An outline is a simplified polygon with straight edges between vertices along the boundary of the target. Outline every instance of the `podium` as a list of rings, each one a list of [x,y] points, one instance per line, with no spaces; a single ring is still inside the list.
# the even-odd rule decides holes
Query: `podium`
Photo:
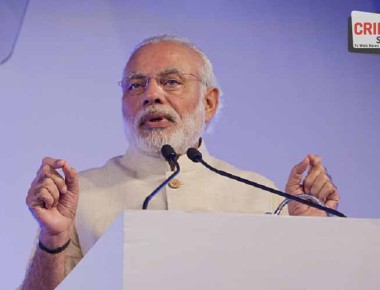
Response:
[[[118,217],[77,266],[58,287],[59,290],[110,289],[144,290],[161,289],[173,290],[192,289],[222,290],[227,289],[241,290],[292,289],[380,289],[380,220],[340,218],[284,217],[264,215],[161,211],[125,211]]]

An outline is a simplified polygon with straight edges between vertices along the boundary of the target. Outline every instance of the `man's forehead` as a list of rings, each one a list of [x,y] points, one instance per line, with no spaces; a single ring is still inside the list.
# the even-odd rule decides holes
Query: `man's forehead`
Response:
[[[145,74],[155,73],[155,74],[170,70],[177,70],[182,72],[189,71],[193,73],[199,71],[202,64],[202,60],[198,53],[186,46],[181,44],[170,42],[160,42],[162,43],[149,44],[145,45],[137,50],[130,58],[125,69],[125,73],[128,74],[133,72]]]
[[[176,67],[166,67],[156,73],[158,75],[178,74],[186,73],[184,71]],[[146,75],[142,72],[138,71],[134,70],[136,71],[128,71],[125,76],[125,77],[130,79],[133,78],[146,77]]]

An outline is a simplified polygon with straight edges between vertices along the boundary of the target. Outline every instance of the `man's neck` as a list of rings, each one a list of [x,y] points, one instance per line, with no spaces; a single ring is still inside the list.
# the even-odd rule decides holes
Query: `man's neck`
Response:
[[[202,137],[200,137],[198,141],[191,147],[196,148],[198,149],[200,146],[202,142]],[[176,167],[174,162],[172,161],[168,161],[168,162],[170,166],[171,171],[175,171]],[[176,160],[178,160],[178,158],[182,155],[178,154],[176,156]]]

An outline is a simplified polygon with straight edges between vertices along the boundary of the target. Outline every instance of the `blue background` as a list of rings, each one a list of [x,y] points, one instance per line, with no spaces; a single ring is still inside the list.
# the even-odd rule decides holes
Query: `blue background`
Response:
[[[256,171],[274,180],[278,187],[283,189],[291,168],[309,152],[321,155],[340,192],[342,201],[339,209],[351,217],[368,218],[380,218],[378,185],[380,157],[379,151],[380,67],[380,55],[349,53],[347,47],[348,18],[353,10],[373,12],[380,11],[380,1],[359,0],[355,1],[337,0],[330,1],[230,0],[190,1],[106,0],[58,1],[36,0],[30,3],[15,52],[10,60],[0,67],[0,116],[1,148],[0,191],[2,198],[0,220],[3,233],[0,243],[1,254],[4,260],[1,273],[2,289],[12,289],[21,282],[33,241],[37,225],[25,205],[25,197],[43,156],[51,156],[66,159],[79,170],[101,165],[112,156],[123,154],[128,146],[123,135],[120,104],[121,92],[117,84],[123,67],[134,46],[143,39],[156,34],[173,33],[190,38],[210,57],[224,93],[222,111],[211,132],[205,138],[209,151],[216,156],[242,168]]]

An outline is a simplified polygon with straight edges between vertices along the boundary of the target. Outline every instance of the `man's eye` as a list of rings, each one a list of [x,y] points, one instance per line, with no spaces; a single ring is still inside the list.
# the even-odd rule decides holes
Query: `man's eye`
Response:
[[[136,83],[132,83],[128,86],[128,90],[131,91],[139,89],[144,87],[143,83],[135,82]]]
[[[166,79],[163,81],[163,85],[171,87],[173,87],[181,85],[183,83],[180,80],[176,79]]]

